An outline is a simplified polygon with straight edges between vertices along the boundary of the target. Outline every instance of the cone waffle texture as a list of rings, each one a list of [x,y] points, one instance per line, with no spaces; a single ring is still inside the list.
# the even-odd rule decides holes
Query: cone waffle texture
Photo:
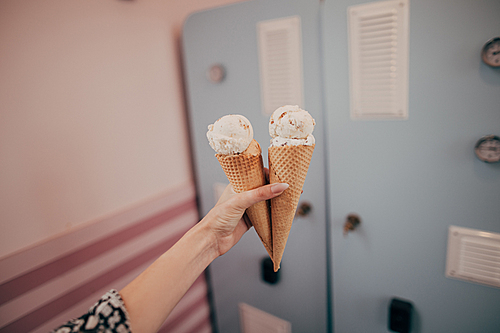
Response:
[[[216,156],[235,192],[239,193],[257,188],[266,184],[262,158],[261,154],[247,154],[243,153],[234,155],[227,155],[217,154]],[[271,258],[273,258],[272,249],[271,223],[269,209],[267,201],[262,201],[253,205],[246,210],[247,214],[263,244]]]
[[[314,145],[310,146],[301,145],[297,146],[291,146],[271,147],[268,149],[269,161],[269,171],[270,183],[286,183],[290,186],[280,196],[271,199],[271,213],[272,225],[274,270],[277,271],[279,268],[300,197],[314,149]]]

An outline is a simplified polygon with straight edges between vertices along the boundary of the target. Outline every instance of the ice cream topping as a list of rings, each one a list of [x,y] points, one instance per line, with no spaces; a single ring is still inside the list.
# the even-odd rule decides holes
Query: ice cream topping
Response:
[[[215,123],[208,126],[207,137],[210,145],[217,153],[227,155],[234,154],[238,154],[246,150],[253,139],[253,129],[249,120],[245,117],[241,115],[226,115],[217,120]]]
[[[315,125],[315,121],[309,113],[296,105],[285,105],[275,110],[270,119],[269,128],[269,132],[272,138],[271,141],[271,146],[302,145],[312,145],[316,142],[312,134]]]

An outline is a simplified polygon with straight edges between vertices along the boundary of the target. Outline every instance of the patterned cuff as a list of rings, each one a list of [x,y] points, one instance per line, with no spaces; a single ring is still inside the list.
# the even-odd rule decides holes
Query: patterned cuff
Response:
[[[87,332],[102,332],[131,333],[129,318],[123,301],[117,290],[110,290],[92,307],[89,309],[88,313],[79,318],[74,319],[54,330],[53,333]]]

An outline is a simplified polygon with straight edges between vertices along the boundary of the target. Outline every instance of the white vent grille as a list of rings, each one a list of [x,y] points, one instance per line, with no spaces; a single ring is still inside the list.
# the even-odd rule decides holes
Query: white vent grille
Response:
[[[348,8],[349,48],[351,115],[351,119],[406,119],[408,115],[408,52],[409,0],[399,0],[397,1],[386,1],[352,6]]]
[[[287,104],[298,105],[303,106],[302,59],[301,26],[300,17],[294,16],[278,19],[258,22],[257,26],[261,88],[262,105],[264,114],[269,115],[277,108]]]
[[[282,319],[281,319],[261,310],[244,303],[240,303],[239,306],[241,329],[242,333],[291,333],[291,323]]]
[[[500,234],[458,227],[450,225],[448,239],[448,246],[446,276],[493,286],[500,287]]]

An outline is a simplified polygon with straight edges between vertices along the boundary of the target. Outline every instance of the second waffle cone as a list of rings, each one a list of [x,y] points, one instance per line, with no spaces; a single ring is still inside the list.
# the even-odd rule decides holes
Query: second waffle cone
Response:
[[[271,199],[272,237],[273,235],[273,259],[275,272],[279,269],[281,261],[298,204],[314,149],[315,145],[307,146],[303,145],[295,146],[269,147],[268,151],[269,157],[269,175],[270,183],[287,183],[290,187],[277,197]]]

